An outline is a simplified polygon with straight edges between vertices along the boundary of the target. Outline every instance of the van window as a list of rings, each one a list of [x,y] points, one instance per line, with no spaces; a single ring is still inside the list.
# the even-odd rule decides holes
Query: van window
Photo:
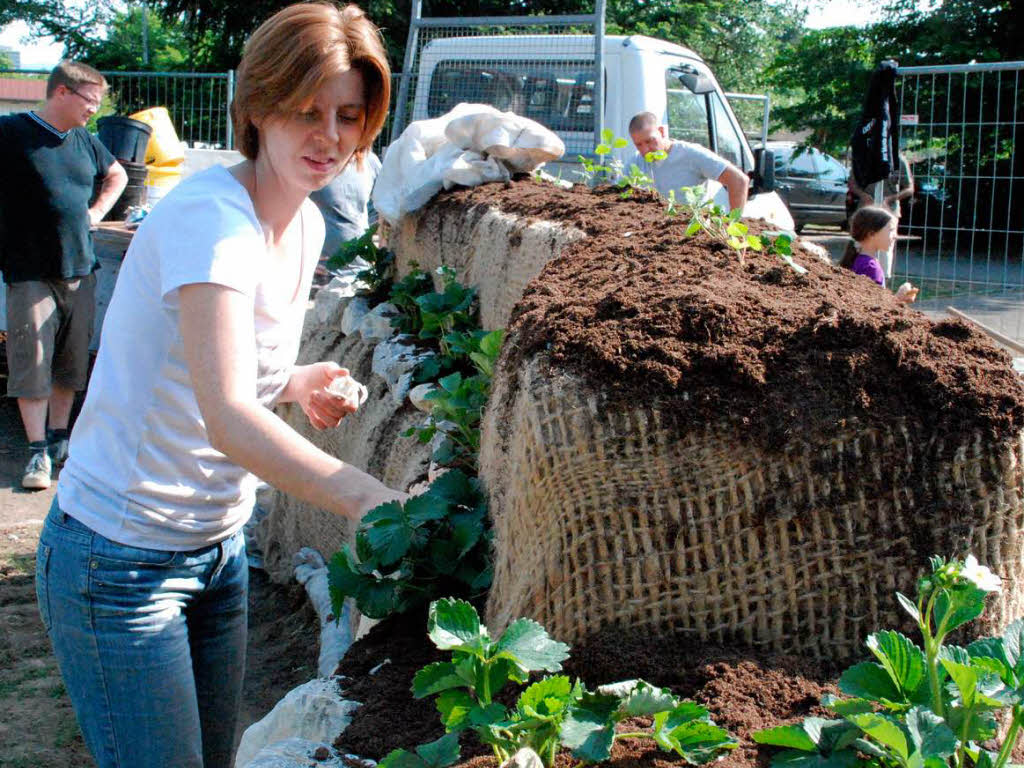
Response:
[[[593,131],[593,77],[594,67],[591,61],[447,61],[438,64],[431,76],[427,108],[429,118],[439,117],[461,102],[487,103],[503,111],[511,111],[534,120],[554,131]]]
[[[685,89],[672,86],[672,80],[678,86],[678,80],[670,75],[666,94],[669,138],[697,144],[710,148],[709,125],[707,110],[707,101],[704,95],[697,95]]]
[[[710,96],[714,118],[714,123],[717,146],[717,154],[729,161],[741,169],[746,170],[743,160],[742,143],[721,99],[719,93],[712,93]]]

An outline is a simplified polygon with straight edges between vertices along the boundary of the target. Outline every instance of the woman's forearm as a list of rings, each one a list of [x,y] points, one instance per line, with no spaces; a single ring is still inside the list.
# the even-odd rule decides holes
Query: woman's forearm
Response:
[[[405,498],[405,494],[392,490],[370,475],[320,450],[266,408],[254,403],[226,404],[207,426],[212,445],[236,463],[282,491],[316,506],[353,519],[358,519],[368,510],[389,500]]]

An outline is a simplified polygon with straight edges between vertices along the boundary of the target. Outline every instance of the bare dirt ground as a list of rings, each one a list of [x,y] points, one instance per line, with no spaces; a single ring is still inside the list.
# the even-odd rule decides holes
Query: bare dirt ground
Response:
[[[34,584],[35,553],[41,526],[56,489],[29,493],[20,488],[21,472],[29,456],[15,401],[0,398],[0,768],[53,768],[71,766],[86,768],[95,765],[85,746],[36,607]],[[248,660],[239,732],[262,717],[290,690],[316,676],[318,621],[303,589],[295,583],[285,586],[271,584],[262,571],[251,570],[250,618]],[[0,375],[0,393],[7,383]]]

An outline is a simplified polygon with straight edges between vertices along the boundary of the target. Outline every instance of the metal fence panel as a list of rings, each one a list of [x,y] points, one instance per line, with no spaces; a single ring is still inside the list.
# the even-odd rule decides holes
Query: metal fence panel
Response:
[[[923,309],[944,311],[950,305],[1013,338],[1024,339],[1024,152],[1015,151],[1024,116],[1021,88],[1024,62],[898,68],[901,111],[901,151],[911,164],[917,190],[913,200],[903,205],[899,231],[908,237],[900,241],[893,270],[894,286],[906,279],[920,287],[919,306]]]
[[[226,149],[232,147],[233,139],[229,115],[229,106],[233,93],[233,73],[131,72],[107,71],[102,73],[106,78],[110,87],[100,114],[116,114],[127,115],[152,107],[163,106],[167,109],[179,138],[191,147]],[[14,77],[46,80],[49,70],[0,70],[0,77]]]

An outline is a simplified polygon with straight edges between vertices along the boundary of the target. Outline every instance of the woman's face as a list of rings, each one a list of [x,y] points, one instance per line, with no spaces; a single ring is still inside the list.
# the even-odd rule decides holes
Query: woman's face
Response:
[[[315,95],[312,104],[301,112],[271,115],[256,124],[260,134],[259,159],[264,159],[281,182],[307,193],[323,187],[337,175],[351,158],[363,131],[366,108],[362,73],[355,68],[328,78]]]
[[[864,239],[861,243],[861,250],[869,254],[877,251],[890,252],[893,250],[897,237],[897,223],[895,219],[891,219],[886,226]]]

